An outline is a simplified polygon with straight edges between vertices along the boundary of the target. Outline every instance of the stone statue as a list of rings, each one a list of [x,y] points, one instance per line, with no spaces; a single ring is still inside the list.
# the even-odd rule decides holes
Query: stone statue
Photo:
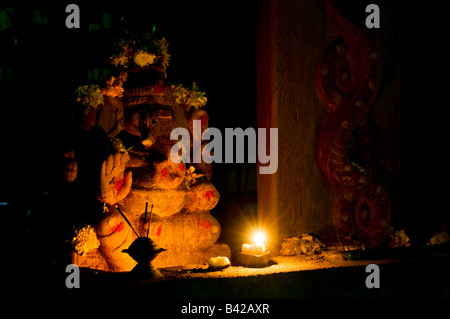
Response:
[[[167,52],[168,45],[165,39],[156,39],[152,33],[133,34],[116,41],[116,53],[111,58],[114,76],[109,76],[102,85],[91,84],[79,87],[77,100],[80,112],[74,118],[80,128],[88,134],[95,132],[104,143],[97,143],[99,158],[90,160],[87,150],[79,158],[76,149],[65,154],[67,164],[65,171],[66,183],[72,183],[78,179],[81,184],[91,183],[89,187],[95,192],[101,216],[93,227],[98,241],[90,251],[73,252],[73,263],[93,268],[115,271],[129,271],[136,266],[136,261],[125,252],[140,234],[148,234],[154,244],[163,249],[152,263],[157,267],[181,266],[206,262],[210,257],[221,256],[231,257],[230,247],[217,241],[221,232],[220,223],[209,213],[218,202],[220,196],[216,188],[209,182],[211,175],[211,165],[204,163],[190,164],[171,162],[170,149],[177,141],[170,140],[170,132],[178,126],[190,130],[192,138],[201,138],[192,134],[192,120],[201,120],[202,131],[208,127],[208,114],[203,108],[206,102],[205,94],[199,91],[195,82],[189,90],[181,85],[168,85],[166,79],[166,71],[170,56]],[[73,240],[83,244],[83,233],[77,232]],[[126,223],[119,209],[133,226],[134,230]],[[152,207],[151,211],[146,211],[148,207]]]

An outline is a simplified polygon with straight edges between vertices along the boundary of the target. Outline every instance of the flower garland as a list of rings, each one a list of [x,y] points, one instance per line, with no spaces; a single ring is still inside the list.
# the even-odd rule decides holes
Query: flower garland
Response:
[[[75,101],[95,110],[97,110],[99,106],[104,104],[104,96],[108,96],[112,98],[122,98],[124,90],[123,86],[123,82],[119,76],[118,78],[111,76],[105,80],[105,86],[101,87],[96,84],[91,84],[80,86],[76,89],[77,96]]]
[[[106,80],[103,86],[92,84],[81,86],[76,89],[77,96],[76,101],[94,110],[98,110],[99,106],[104,104],[104,96],[108,96],[112,98],[122,98],[124,91],[123,84],[127,81],[129,68],[145,68],[151,66],[158,66],[163,68],[165,73],[169,64],[170,56],[168,53],[168,44],[165,38],[158,39],[154,39],[153,34],[145,33],[132,33],[123,38],[115,41],[116,53],[110,57],[111,64],[117,67],[117,76],[109,76]],[[175,84],[170,86],[173,99],[176,103],[191,107],[198,109],[206,105],[207,100],[205,92],[201,92],[194,81],[191,88],[187,88],[180,84]],[[154,85],[154,94],[163,96],[169,87],[164,85],[163,81]]]
[[[169,64],[170,56],[168,53],[168,44],[165,38],[159,39],[154,38],[153,33],[144,32],[142,33],[131,33],[127,35],[127,38],[122,38],[115,41],[116,53],[110,57],[111,63],[115,66],[121,68],[126,69],[132,66],[137,66],[142,68],[151,65],[160,65],[166,70]]]

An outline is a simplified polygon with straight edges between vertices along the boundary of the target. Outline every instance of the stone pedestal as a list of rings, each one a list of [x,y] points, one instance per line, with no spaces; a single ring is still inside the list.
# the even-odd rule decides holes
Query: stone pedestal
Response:
[[[269,261],[270,257],[270,252],[266,252],[260,255],[255,255],[243,253],[238,253],[236,259],[235,264],[241,266],[252,268],[260,268],[268,266]]]

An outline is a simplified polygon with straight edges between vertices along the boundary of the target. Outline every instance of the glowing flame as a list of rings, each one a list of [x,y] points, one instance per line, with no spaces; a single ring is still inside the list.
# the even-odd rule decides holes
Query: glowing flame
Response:
[[[262,231],[258,231],[254,233],[253,238],[254,244],[259,245],[260,245],[264,244],[266,237],[265,239],[265,235]]]

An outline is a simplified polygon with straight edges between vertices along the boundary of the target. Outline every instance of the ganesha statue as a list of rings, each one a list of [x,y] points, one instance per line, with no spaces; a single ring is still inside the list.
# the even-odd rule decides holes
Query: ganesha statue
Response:
[[[203,162],[194,164],[173,162],[169,154],[176,141],[170,139],[170,133],[174,128],[183,127],[191,131],[191,139],[198,138],[192,134],[192,121],[200,120],[202,132],[208,127],[208,115],[204,108],[206,101],[205,94],[194,84],[189,89],[179,84],[168,85],[166,73],[170,57],[167,51],[168,44],[165,39],[158,39],[148,33],[132,34],[116,42],[116,50],[110,59],[112,72],[101,84],[90,84],[77,88],[77,113],[72,118],[84,136],[95,136],[95,138],[84,138],[95,152],[90,152],[82,142],[78,148],[64,154],[71,166],[65,170],[66,183],[77,182],[95,193],[97,220],[86,233],[86,227],[76,230],[72,240],[74,249],[71,261],[80,266],[112,271],[131,271],[136,265],[136,261],[125,252],[139,236],[148,236],[157,246],[161,247],[161,252],[152,262],[157,268],[205,263],[212,256],[231,256],[230,248],[225,244],[218,242],[221,230],[220,223],[209,213],[218,203],[220,195],[210,180],[212,174],[211,165]]]

